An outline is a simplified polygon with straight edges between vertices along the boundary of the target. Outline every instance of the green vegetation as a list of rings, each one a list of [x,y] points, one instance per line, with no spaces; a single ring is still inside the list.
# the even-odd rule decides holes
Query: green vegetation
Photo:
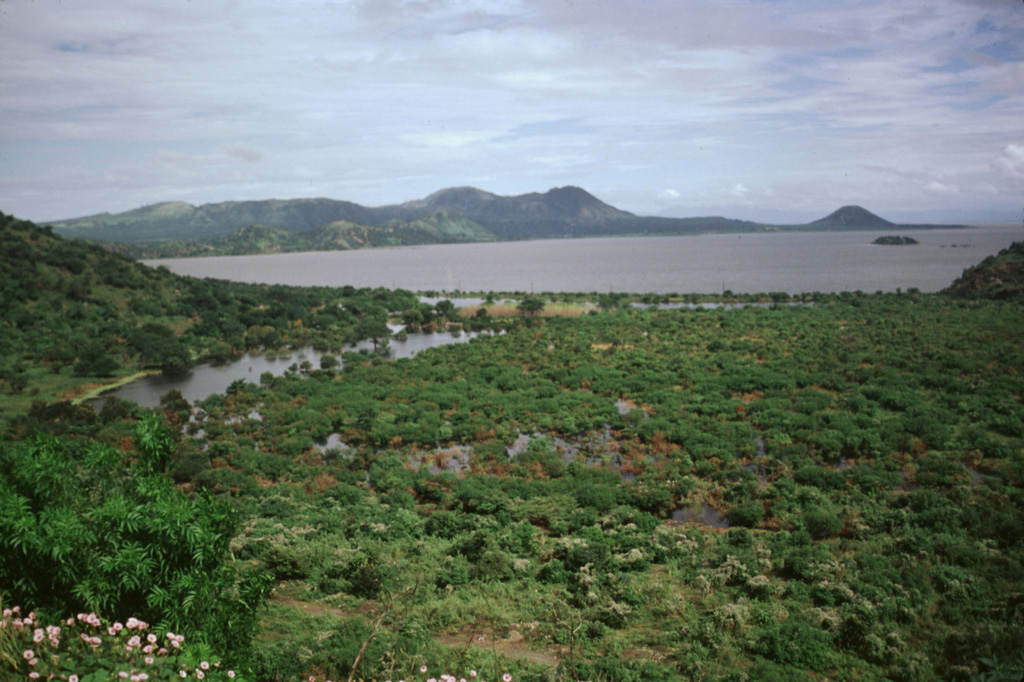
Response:
[[[254,225],[240,228],[225,237],[209,241],[168,241],[144,245],[113,242],[106,245],[110,250],[136,258],[151,258],[215,256],[358,249],[362,248],[440,243],[479,242],[494,241],[494,235],[475,223],[461,216],[445,211],[438,211],[414,220],[392,220],[380,226],[364,225],[345,220],[335,221],[307,231],[295,231],[281,227]]]
[[[960,278],[953,282],[946,292],[962,298],[982,298],[1021,301],[1024,297],[1024,242],[1015,242],[997,254],[986,258],[976,266],[966,269]]]
[[[106,621],[136,610],[160,636],[179,627],[198,652],[212,652],[249,680],[423,679],[419,667],[493,680],[507,671],[517,680],[1020,680],[1024,570],[1024,336],[1024,312],[1016,301],[913,293],[816,295],[813,305],[637,310],[622,296],[603,296],[585,315],[552,317],[488,305],[463,317],[449,304],[425,305],[407,292],[260,288],[175,278],[9,220],[3,239],[56,283],[18,301],[4,363],[29,379],[22,393],[52,369],[34,351],[47,332],[23,314],[74,302],[65,283],[77,274],[44,260],[53,248],[78,256],[86,276],[107,257],[168,302],[145,313],[126,303],[116,329],[98,328],[88,339],[117,352],[84,356],[88,364],[110,357],[113,375],[205,353],[227,329],[266,347],[313,342],[335,350],[331,360],[244,382],[192,405],[171,391],[154,413],[114,400],[100,411],[42,398],[18,412],[10,377],[6,379],[7,441],[0,452],[0,589],[2,600],[56,619],[93,609]],[[504,331],[396,361],[342,347],[350,338],[376,338],[386,348],[389,319],[421,331],[479,325]],[[82,307],[87,311],[108,297],[132,298],[132,286],[102,288],[96,280]],[[61,315],[65,337],[96,321],[89,314]],[[68,357],[56,375],[70,383],[82,356]],[[537,296],[544,309],[582,298]],[[5,291],[19,292],[17,276],[5,279]]]
[[[96,246],[55,236],[50,230],[0,214],[0,297],[5,302],[0,312],[0,429],[13,415],[26,413],[33,403],[79,398],[87,392],[147,369],[173,371],[201,359],[225,360],[244,352],[310,345],[340,353],[351,344],[372,336],[381,337],[381,327],[391,314],[420,306],[412,292],[347,288],[337,289],[252,285],[178,277],[164,268],[148,268]]]
[[[328,199],[306,199],[227,202],[196,207],[182,202],[165,202],[114,215],[106,213],[51,223],[61,235],[104,242],[113,251],[137,258],[185,257],[350,249],[381,246],[576,237],[639,235],[681,235],[722,232],[741,233],[771,230],[850,230],[885,229],[896,225],[858,206],[847,206],[807,225],[780,226],[718,217],[671,218],[638,216],[612,207],[582,189],[570,186],[516,196],[500,196],[470,187],[443,189],[421,200],[374,208]],[[907,229],[961,227],[950,225],[905,225]]]

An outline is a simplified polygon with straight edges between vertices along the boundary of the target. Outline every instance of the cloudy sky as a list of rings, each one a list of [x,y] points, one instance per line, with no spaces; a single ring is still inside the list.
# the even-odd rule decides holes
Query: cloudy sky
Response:
[[[780,221],[816,219],[845,204],[857,204],[895,220],[1021,220],[1024,202],[1024,3],[1017,0],[419,0],[290,1],[274,0],[0,0],[0,211],[35,220],[66,218],[177,199],[197,204],[230,200],[324,196],[374,206],[420,198],[443,187],[472,185],[504,196],[576,184],[618,207],[645,215],[707,215]]]

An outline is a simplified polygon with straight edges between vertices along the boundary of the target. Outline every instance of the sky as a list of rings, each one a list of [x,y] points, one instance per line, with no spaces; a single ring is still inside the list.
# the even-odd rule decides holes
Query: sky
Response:
[[[805,222],[851,203],[894,221],[1019,222],[1024,214],[1024,6],[1020,0],[403,0],[308,1],[292,0],[0,0],[0,211],[39,222],[128,209],[169,200],[196,204],[239,200],[325,197],[376,206],[412,201],[447,187],[472,186],[504,196],[578,185],[611,205],[642,215],[693,216],[714,215],[770,222]]]

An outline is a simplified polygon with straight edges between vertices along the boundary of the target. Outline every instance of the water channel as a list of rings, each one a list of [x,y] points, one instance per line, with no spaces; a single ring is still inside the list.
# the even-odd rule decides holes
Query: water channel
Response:
[[[316,370],[320,368],[320,358],[324,354],[309,347],[276,354],[247,353],[228,362],[205,362],[178,373],[152,375],[104,394],[93,403],[99,410],[106,398],[113,397],[134,401],[141,406],[151,408],[159,405],[161,396],[176,388],[191,403],[217,393],[222,393],[237,379],[257,384],[263,371],[282,376],[292,365],[300,365],[308,360]],[[389,339],[390,359],[410,358],[418,353],[429,348],[468,342],[482,333],[460,331],[429,334],[420,333],[408,334],[406,339]],[[352,346],[347,350],[358,352],[372,352],[372,342],[364,341]],[[402,327],[391,325],[393,333]]]

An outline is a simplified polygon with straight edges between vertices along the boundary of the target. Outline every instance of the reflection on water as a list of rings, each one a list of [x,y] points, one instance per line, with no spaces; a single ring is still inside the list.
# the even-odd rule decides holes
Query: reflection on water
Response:
[[[319,368],[322,353],[311,348],[304,348],[280,354],[262,354],[246,353],[236,360],[219,363],[204,363],[178,373],[154,375],[124,386],[102,396],[92,403],[98,411],[107,398],[112,396],[132,401],[144,407],[157,407],[162,396],[172,389],[178,389],[190,404],[216,393],[223,393],[232,382],[240,379],[248,382],[257,383],[262,372],[269,372],[277,376],[284,374],[293,365],[300,365],[308,360],[314,368]],[[406,340],[393,339],[389,341],[391,352],[390,357],[395,359],[410,358],[428,348],[467,342],[485,332],[448,332],[431,334],[409,334]],[[364,341],[348,349],[355,351],[371,351],[373,347],[372,341]]]
[[[419,296],[420,303],[436,306],[441,300],[449,300],[457,308],[477,308],[488,304],[495,304],[499,305],[515,303],[515,300],[505,298],[488,301],[487,299],[476,297],[443,297]]]
[[[680,523],[687,523],[698,524],[718,528],[728,528],[730,524],[728,518],[723,516],[706,504],[702,504],[674,510],[671,515],[671,520]]]
[[[749,307],[762,308],[770,308],[790,306],[814,306],[814,301],[774,301],[770,302],[741,302],[737,303],[709,302],[698,303],[676,302],[657,304],[651,304],[639,302],[631,303],[632,307],[642,309],[687,309],[691,310],[706,309],[721,309],[725,310],[738,309]]]

